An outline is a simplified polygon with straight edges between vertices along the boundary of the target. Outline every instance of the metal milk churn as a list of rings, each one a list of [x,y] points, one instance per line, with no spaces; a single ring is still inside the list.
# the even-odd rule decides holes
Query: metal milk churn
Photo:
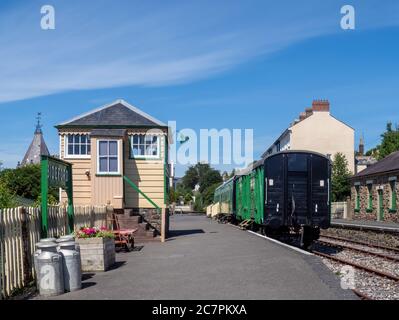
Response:
[[[41,252],[37,258],[37,271],[38,285],[39,293],[44,296],[51,296],[58,295],[64,293],[64,285],[62,255],[57,252],[57,244],[49,242],[40,245]]]
[[[34,261],[34,268],[36,275],[36,281],[38,278],[38,274],[37,259],[41,252],[41,245],[51,243],[55,243],[57,239],[53,238],[45,238],[43,239],[42,239],[38,242],[35,244],[36,250],[35,250],[33,259]]]
[[[59,252],[63,257],[63,271],[65,290],[68,291],[75,291],[81,289],[81,281],[82,277],[81,264],[80,253],[76,250],[75,246],[75,242],[71,241],[69,242],[63,242],[59,243]]]
[[[59,246],[61,243],[68,242],[74,242],[75,240],[75,239],[74,235],[66,235],[59,237],[56,241],[58,244]],[[80,248],[79,244],[75,242],[75,248],[80,254]]]

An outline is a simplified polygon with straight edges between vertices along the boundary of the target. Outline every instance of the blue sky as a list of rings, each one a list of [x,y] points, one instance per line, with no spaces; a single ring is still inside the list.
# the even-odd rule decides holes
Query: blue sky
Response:
[[[42,111],[45,137],[51,153],[58,153],[58,137],[53,125],[121,97],[164,122],[175,120],[179,128],[253,128],[255,157],[259,156],[304,108],[310,106],[312,99],[329,99],[333,115],[355,128],[357,142],[360,135],[364,134],[367,149],[376,145],[387,121],[399,122],[398,102],[399,64],[399,2],[394,0],[325,1],[225,1],[32,1],[0,1],[0,90],[1,132],[0,157],[6,167],[13,167],[23,156],[32,138],[36,113]],[[340,29],[340,7],[351,3],[356,9],[356,30]],[[40,30],[40,7],[48,3],[55,7],[56,30]],[[184,172],[184,167],[177,167],[178,176]]]

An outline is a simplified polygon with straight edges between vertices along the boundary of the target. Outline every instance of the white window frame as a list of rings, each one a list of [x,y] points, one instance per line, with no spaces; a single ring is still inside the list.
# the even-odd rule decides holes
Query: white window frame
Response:
[[[79,133],[69,133],[64,135],[64,159],[90,159],[91,157],[91,153],[92,151],[90,146],[90,154],[86,155],[78,154],[80,155],[71,154],[71,156],[68,152],[68,144],[69,136],[82,135],[87,135],[89,138],[91,144],[91,139],[90,134],[86,133],[81,134]]]
[[[120,140],[116,139],[97,139],[97,148],[96,153],[97,161],[97,167],[96,174],[99,175],[120,175]],[[117,142],[117,172],[104,172],[100,171],[100,163],[99,146],[100,142],[104,142],[103,141],[109,142],[113,141]]]
[[[131,134],[129,138],[130,150],[130,158],[133,159],[151,159],[157,160],[161,159],[161,141],[162,137],[161,135],[153,134]],[[143,136],[145,140],[146,135],[147,136],[156,136],[157,138],[157,155],[134,155],[133,152],[133,137],[136,136]]]

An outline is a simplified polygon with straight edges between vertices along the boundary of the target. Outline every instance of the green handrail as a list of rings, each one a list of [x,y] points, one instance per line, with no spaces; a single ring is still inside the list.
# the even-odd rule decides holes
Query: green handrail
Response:
[[[152,200],[143,192],[138,188],[136,184],[131,181],[128,177],[124,176],[123,175],[123,179],[134,189],[139,193],[154,206],[157,210],[161,210],[161,208]]]

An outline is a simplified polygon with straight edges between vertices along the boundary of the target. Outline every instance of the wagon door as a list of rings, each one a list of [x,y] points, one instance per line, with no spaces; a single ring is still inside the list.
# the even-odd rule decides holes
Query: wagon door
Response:
[[[264,223],[272,228],[276,228],[280,227],[283,223],[284,215],[284,183],[283,185],[284,177],[284,161],[285,155],[277,155],[273,156],[266,160],[265,167],[265,195],[266,193],[265,202],[265,212]]]
[[[291,226],[297,224],[307,224],[309,216],[309,186],[309,171],[308,154],[293,153],[287,155],[287,175],[286,210],[285,221],[287,225]]]
[[[325,158],[318,156],[312,155],[312,169],[311,173],[312,179],[312,188],[311,211],[310,209],[312,222],[314,226],[318,226],[326,229],[329,225],[330,217],[330,199],[329,195],[330,191],[330,184],[329,177],[330,167],[329,161]]]

